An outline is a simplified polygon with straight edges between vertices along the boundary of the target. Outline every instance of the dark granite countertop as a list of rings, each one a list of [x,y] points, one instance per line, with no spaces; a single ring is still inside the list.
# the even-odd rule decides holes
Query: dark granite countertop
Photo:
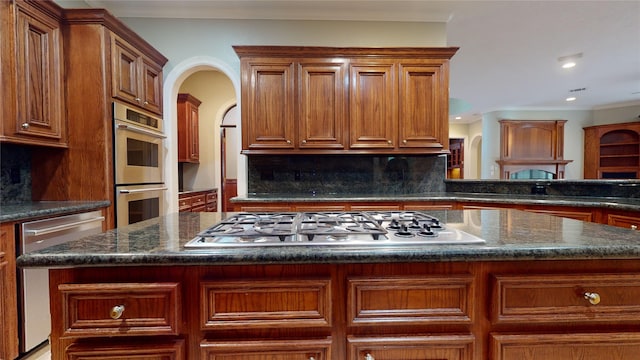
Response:
[[[232,202],[275,203],[280,202],[345,202],[406,201],[480,202],[509,204],[546,205],[583,207],[595,207],[634,211],[640,211],[640,198],[580,196],[543,195],[507,194],[447,192],[449,193],[430,193],[410,195],[386,195],[356,194],[342,195],[338,194],[318,195],[313,196],[304,194],[256,194],[245,197],[236,197],[231,199]]]
[[[94,210],[110,206],[110,201],[39,201],[37,202],[30,202],[15,204],[2,204],[0,207],[0,222],[8,222],[29,220],[39,218],[55,216]]]
[[[201,265],[326,263],[426,262],[439,261],[470,261],[596,259],[640,259],[640,232],[633,230],[510,209],[498,210],[469,210],[425,211],[460,229],[485,239],[486,244],[462,245],[420,245],[298,246],[278,246],[201,249],[185,249],[183,245],[200,232],[229,215],[224,213],[177,213],[145,221],[65,244],[22,255],[17,260],[18,265],[24,267],[72,267]]]

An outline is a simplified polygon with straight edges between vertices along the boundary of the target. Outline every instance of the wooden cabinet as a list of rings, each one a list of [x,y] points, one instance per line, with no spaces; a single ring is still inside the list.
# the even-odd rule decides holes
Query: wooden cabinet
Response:
[[[115,34],[111,39],[112,53],[113,83],[112,87],[113,97],[130,103],[157,114],[162,115],[162,70],[163,64],[156,62],[145,55],[134,46]]]
[[[3,118],[0,127],[0,141],[56,147],[67,147],[67,124],[65,115],[64,90],[64,57],[62,31],[62,10],[55,4],[51,2],[16,0],[18,1],[3,1],[0,6],[2,27],[2,47],[0,54],[2,61],[0,74],[2,82]]]
[[[625,333],[607,332],[604,323],[637,324],[640,320],[640,304],[637,299],[640,294],[640,275],[636,273],[615,274],[590,272],[579,274],[520,274],[494,275],[491,314],[492,324],[502,326],[502,330],[491,335],[491,359],[527,359],[575,360],[596,357],[611,359],[634,359],[640,349],[640,334],[636,332]],[[584,324],[585,328],[592,324],[605,331],[590,332],[576,330],[559,335],[552,330],[564,325]],[[551,327],[545,334],[537,330],[526,330],[534,324],[547,325]]]
[[[547,121],[535,120],[531,121],[523,120],[500,120],[501,132],[501,145],[500,160],[497,161],[500,166],[500,179],[564,179],[565,165],[572,160],[564,160],[564,125],[567,120],[553,120]]]
[[[112,56],[121,60],[128,52],[141,53],[161,68],[168,60],[150,45],[104,9],[65,9],[65,35],[64,40],[66,71],[66,103],[68,123],[82,126],[68,126],[69,148],[63,151],[53,152],[46,149],[34,149],[32,153],[32,198],[42,200],[108,200],[115,205],[113,155],[113,99],[121,100],[120,95],[114,98],[117,89],[125,88],[123,77],[123,65],[120,61],[112,62]],[[113,204],[106,212],[107,229],[115,226],[115,209]],[[134,88],[140,79],[136,70],[126,67],[136,79],[127,83]],[[137,105],[149,111],[153,108]],[[118,72],[117,79],[111,78]],[[156,86],[144,86],[148,89]],[[160,82],[157,89],[161,90]]]
[[[199,113],[198,109],[202,101],[189,94],[178,94],[178,95],[177,105],[178,121],[178,162],[199,163]]]
[[[292,150],[302,154],[321,153],[448,153],[448,62],[458,48],[408,48],[386,49],[236,46],[235,50],[241,59],[242,91],[243,154],[284,154]]]
[[[66,351],[66,359],[71,360],[102,360],[123,359],[127,358],[141,360],[179,360],[186,359],[184,340],[172,340],[163,342],[136,342],[113,344],[89,343],[76,343],[71,345]]]
[[[448,62],[444,61],[409,59],[386,59],[382,60],[362,58],[357,58],[350,61],[350,149],[390,149],[401,152],[409,152],[415,149],[430,153],[446,153],[448,148]]]
[[[464,179],[464,139],[456,138],[454,139],[449,139],[449,147],[450,153],[447,157],[447,179]]]
[[[640,122],[634,122],[632,123],[623,123],[588,127],[584,128],[584,179],[640,179]]]
[[[52,312],[54,326],[51,339],[52,360],[68,359],[71,354],[101,358],[92,348],[114,351],[113,359],[134,344],[140,344],[136,350],[148,354],[175,346],[184,338],[184,349],[176,359],[252,360],[365,359],[445,359],[458,360],[515,359],[576,360],[598,355],[605,359],[627,360],[636,359],[640,344],[640,266],[636,260],[603,260],[553,261],[523,260],[519,261],[337,264],[269,264],[229,266],[163,266],[88,268],[59,268],[51,270]],[[125,303],[122,322],[111,319],[112,307]],[[147,291],[156,296],[142,296]]]
[[[4,223],[0,225],[0,317],[2,320],[0,323],[0,359],[13,359],[17,357],[19,352],[18,345],[17,301],[15,251],[15,223]]]
[[[211,189],[213,190],[196,191],[181,193],[179,195],[179,212],[217,212],[217,204],[218,196],[217,189]]]
[[[449,336],[437,335],[430,336],[375,337],[349,337],[348,342],[348,355],[345,359],[352,360],[385,360],[408,359],[428,359],[451,360],[474,360],[473,351],[474,336],[470,335],[453,335]]]
[[[206,340],[201,343],[201,359],[214,360],[320,360],[325,360],[332,359],[331,354],[331,339],[322,339],[318,340],[273,340],[224,342],[226,341],[208,341]]]

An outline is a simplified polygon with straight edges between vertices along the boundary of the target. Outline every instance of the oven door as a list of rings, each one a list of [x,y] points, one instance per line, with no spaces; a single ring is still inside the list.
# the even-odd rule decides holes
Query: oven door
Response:
[[[141,221],[157,217],[165,214],[165,196],[167,189],[163,184],[155,184],[151,185],[142,185],[116,186],[116,226],[121,227]]]
[[[133,184],[140,184],[163,183],[163,141],[166,136],[153,130],[124,121],[114,119],[115,147],[115,177],[116,185]]]

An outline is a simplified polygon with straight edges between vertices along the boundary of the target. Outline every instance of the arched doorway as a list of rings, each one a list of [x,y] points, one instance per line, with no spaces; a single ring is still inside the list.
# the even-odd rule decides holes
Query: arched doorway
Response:
[[[165,145],[165,164],[169,164],[165,168],[165,182],[168,188],[166,209],[168,213],[178,212],[178,173],[177,150],[177,107],[176,103],[178,94],[183,83],[189,76],[200,71],[217,71],[223,74],[231,81],[235,95],[236,103],[240,102],[240,75],[228,65],[216,58],[199,56],[185,60],[177,65],[166,75],[163,87],[164,95],[163,103],[166,140]],[[246,169],[246,160],[240,155],[238,161],[238,169]],[[238,171],[239,184],[246,183],[244,171]],[[219,162],[220,158],[219,146],[215,146],[214,161]],[[222,117],[213,116],[207,121],[217,121],[216,127],[222,122]],[[220,139],[211,131],[209,134],[216,145]],[[216,176],[213,182],[220,188],[220,178]],[[242,141],[239,136],[231,140],[238,142]]]

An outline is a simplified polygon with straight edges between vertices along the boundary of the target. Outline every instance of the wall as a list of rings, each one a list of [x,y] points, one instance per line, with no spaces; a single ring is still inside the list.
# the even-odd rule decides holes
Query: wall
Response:
[[[609,107],[605,108],[597,109],[593,111],[593,121],[591,125],[602,125],[606,124],[630,122],[635,122],[640,121],[640,104],[635,105],[620,107],[613,108]]]
[[[219,188],[220,170],[220,123],[222,119],[219,113],[226,110],[226,103],[235,102],[235,93],[233,85],[227,76],[217,71],[199,71],[187,77],[180,87],[180,93],[189,93],[203,102],[199,107],[199,130],[200,160],[199,164],[184,164],[183,169],[184,190],[193,190],[215,188]]]

